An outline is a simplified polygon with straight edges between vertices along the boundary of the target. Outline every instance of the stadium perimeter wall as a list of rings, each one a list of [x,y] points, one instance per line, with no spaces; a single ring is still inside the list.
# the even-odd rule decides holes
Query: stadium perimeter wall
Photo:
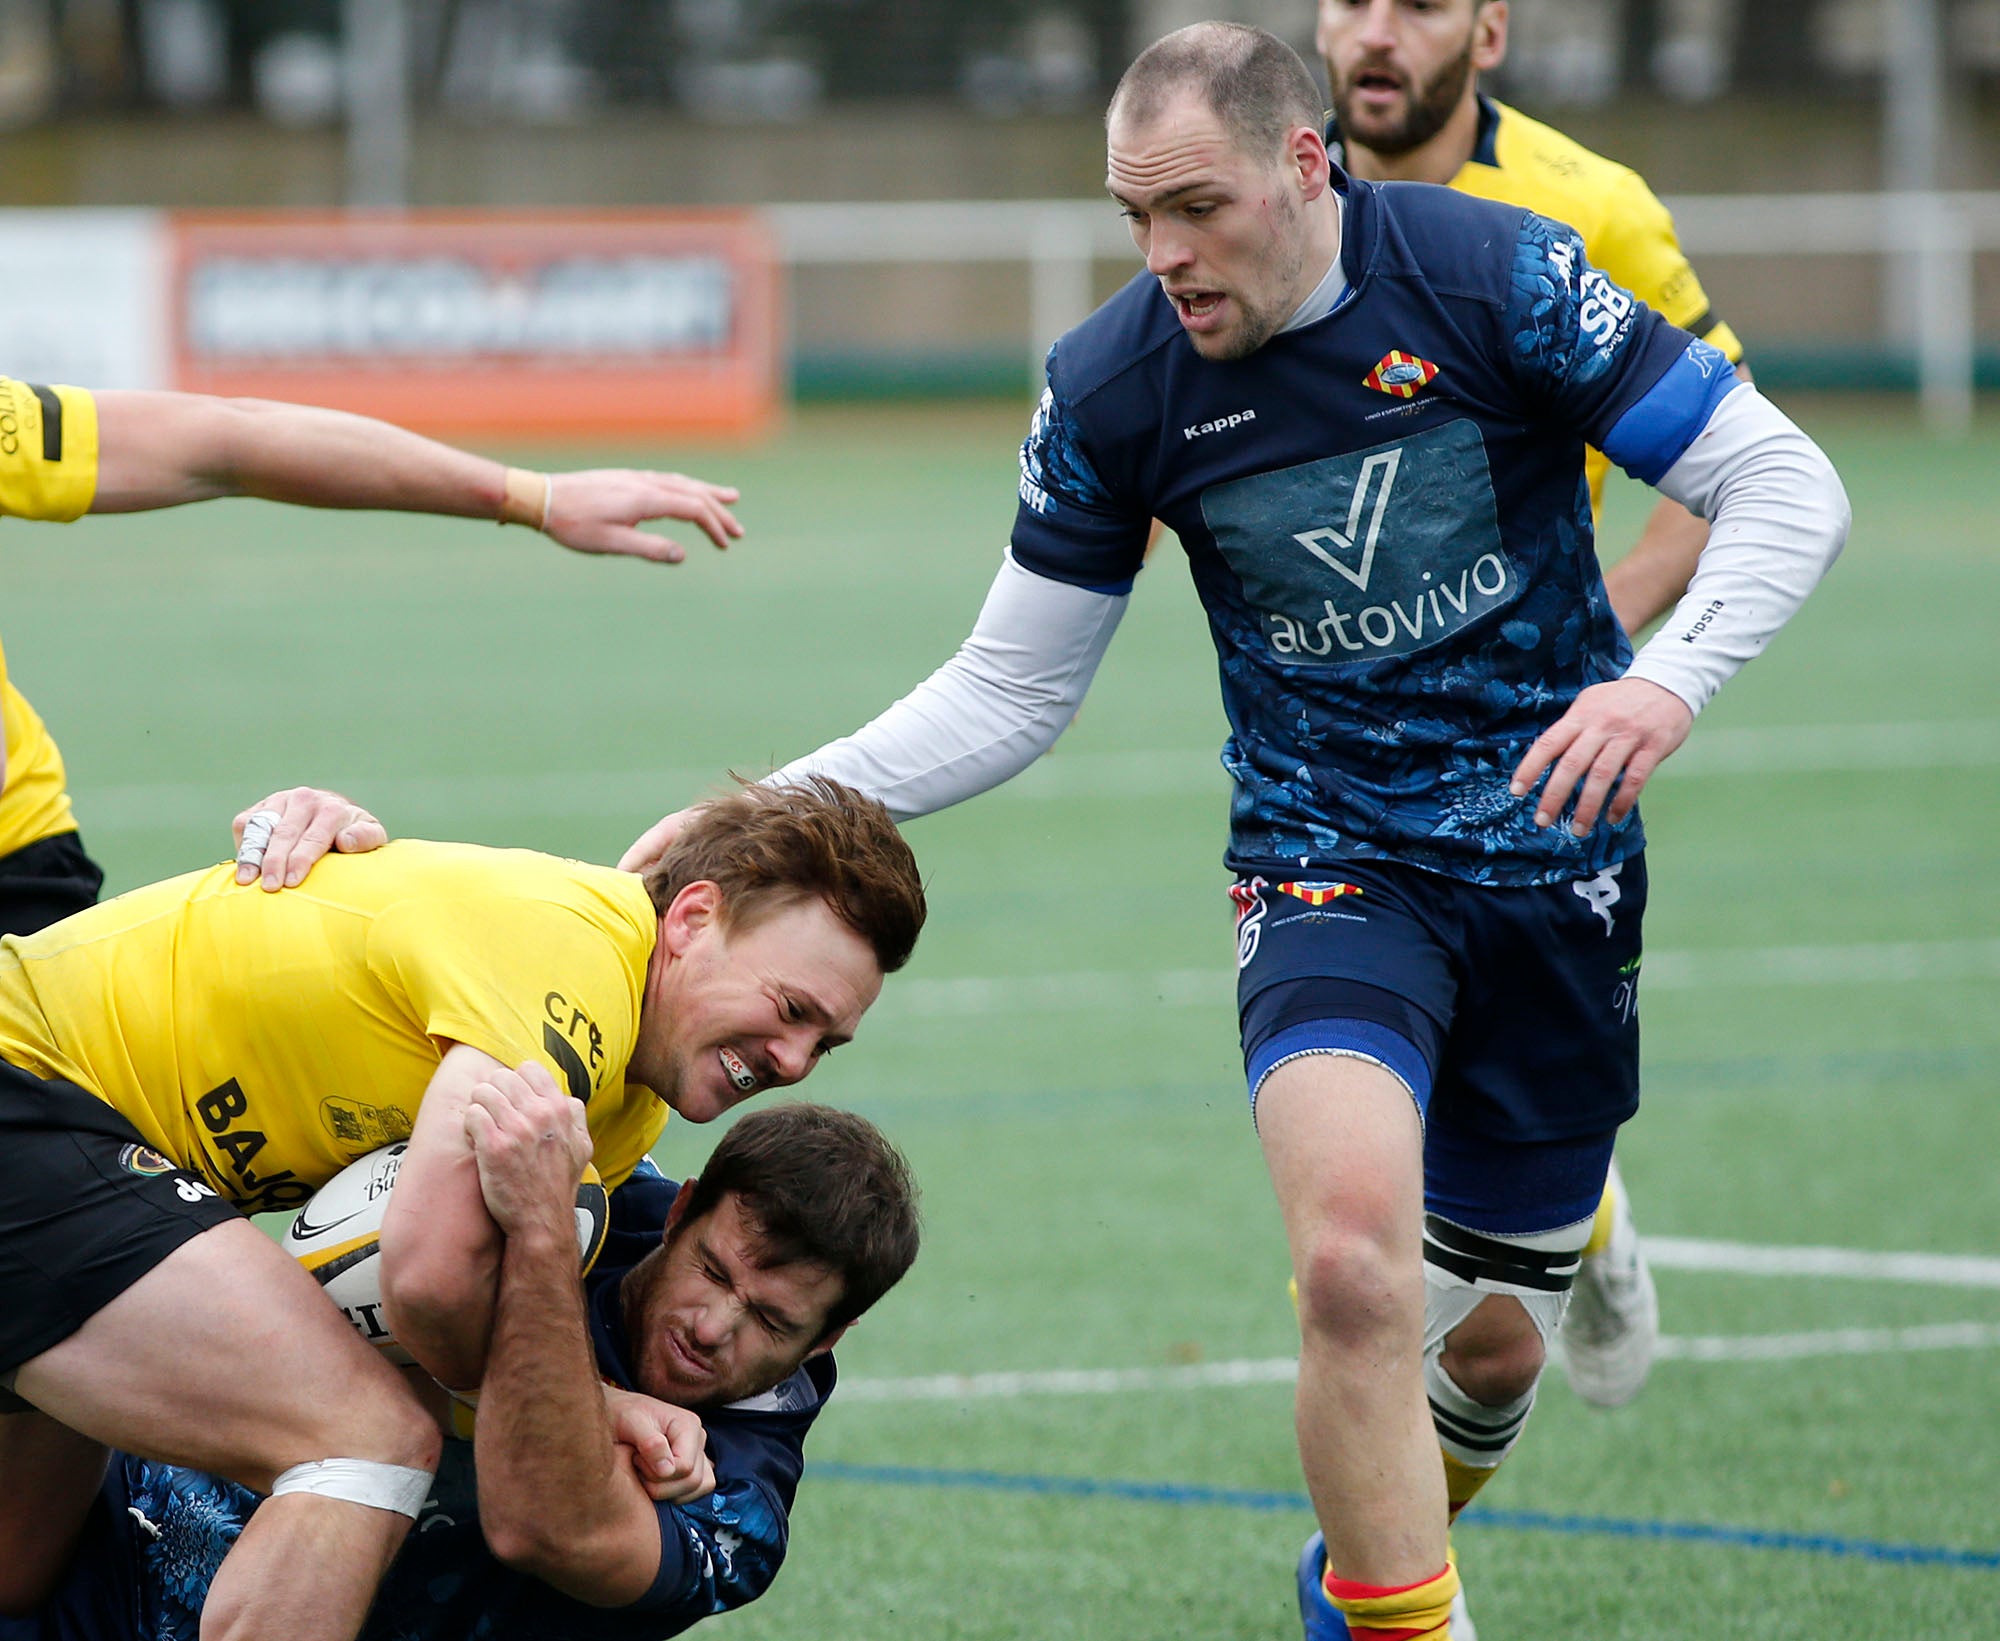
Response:
[[[797,126],[727,126],[627,113],[565,128],[418,123],[411,157],[410,200],[420,207],[712,206],[850,199],[1089,198],[1101,188],[1101,123],[1091,116],[983,120],[951,110],[838,110]],[[794,383],[803,396],[948,392],[1018,393],[1030,298],[1017,263],[796,268],[788,297]],[[97,205],[214,208],[338,206],[346,180],[341,132],[281,130],[249,117],[70,121],[10,135],[0,205]],[[1636,165],[1663,194],[1869,190],[1879,181],[1879,130],[1870,102],[1647,103],[1554,112],[1579,139]],[[1883,337],[1884,269],[1879,258],[1814,258],[1807,280],[1788,259],[1731,255],[1699,262],[1713,302],[1745,338],[1766,380],[1836,387],[1906,387],[1913,376],[1907,348]],[[1943,186],[1988,188],[2000,179],[2000,109],[1969,112]],[[1974,318],[1978,336],[2000,344],[2000,257],[1975,262]],[[1095,268],[1096,294],[1109,294],[1133,269],[1108,258]],[[2000,385],[2000,345],[1980,354],[1981,384]]]

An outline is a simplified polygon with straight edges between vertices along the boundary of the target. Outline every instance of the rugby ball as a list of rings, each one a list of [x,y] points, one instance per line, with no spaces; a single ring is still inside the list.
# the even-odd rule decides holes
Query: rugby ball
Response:
[[[361,1157],[332,1177],[298,1210],[281,1235],[281,1245],[310,1272],[362,1337],[395,1363],[408,1366],[413,1360],[394,1338],[382,1311],[379,1257],[380,1230],[408,1142],[398,1141]],[[587,1166],[577,1191],[575,1211],[581,1271],[588,1272],[601,1251],[608,1229],[608,1194],[594,1168]]]

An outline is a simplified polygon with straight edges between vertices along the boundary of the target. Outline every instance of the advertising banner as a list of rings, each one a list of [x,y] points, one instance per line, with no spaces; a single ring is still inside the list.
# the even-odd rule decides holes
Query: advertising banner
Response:
[[[297,400],[365,413],[429,432],[544,437],[752,433],[770,418],[778,396],[780,306],[776,263],[767,229],[752,212],[648,212],[620,213],[170,213],[168,327],[173,386],[191,391]]]
[[[163,303],[164,232],[160,213],[146,210],[53,208],[6,210],[0,219],[0,372],[22,380],[100,388],[159,388],[169,386]]]

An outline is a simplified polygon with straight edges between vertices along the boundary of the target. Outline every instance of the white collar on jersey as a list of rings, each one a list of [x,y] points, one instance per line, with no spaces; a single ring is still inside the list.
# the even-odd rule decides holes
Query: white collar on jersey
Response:
[[[1338,238],[1335,253],[1326,273],[1282,328],[1280,334],[1302,328],[1317,321],[1333,311],[1347,291]],[[1340,213],[1344,226],[1344,212]]]

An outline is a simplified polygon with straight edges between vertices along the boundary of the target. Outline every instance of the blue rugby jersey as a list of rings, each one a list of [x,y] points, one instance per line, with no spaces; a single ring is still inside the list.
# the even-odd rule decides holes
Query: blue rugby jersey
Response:
[[[1573,839],[1566,824],[1536,829],[1533,796],[1509,796],[1510,771],[1584,687],[1622,675],[1632,654],[1607,601],[1594,550],[1583,450],[1592,443],[1645,482],[1658,481],[1738,381],[1723,353],[1672,327],[1589,265],[1574,231],[1524,211],[1422,184],[1373,185],[1338,175],[1346,294],[1332,313],[1231,362],[1202,359],[1152,275],[1140,275],[1050,350],[1047,388],[1025,444],[1012,554],[1025,569],[1074,585],[1124,592],[1139,570],[1152,517],[1179,535],[1212,628],[1230,733],[1222,758],[1236,783],[1228,864],[1241,873],[1387,858],[1481,884],[1522,885],[1591,876],[1644,846],[1638,818]]]
[[[821,1355],[766,1395],[702,1414],[718,1491],[692,1505],[658,1505],[663,1545],[660,1573],[648,1595],[625,1609],[593,1608],[495,1560],[484,1543],[478,1519],[472,1443],[449,1441],[429,1501],[380,1589],[361,1641],[660,1641],[713,1614],[744,1605],[767,1589],[786,1553],[789,1513],[803,1466],[803,1439],[835,1381],[832,1358]],[[260,1500],[248,1490],[197,1472],[118,1454],[70,1584],[40,1619],[0,1620],[0,1641],[198,1641],[200,1610],[215,1570]],[[620,1385],[631,1385],[617,1291],[624,1274],[658,1243],[675,1188],[646,1162],[613,1194],[606,1246],[587,1281],[591,1329],[601,1371]]]

